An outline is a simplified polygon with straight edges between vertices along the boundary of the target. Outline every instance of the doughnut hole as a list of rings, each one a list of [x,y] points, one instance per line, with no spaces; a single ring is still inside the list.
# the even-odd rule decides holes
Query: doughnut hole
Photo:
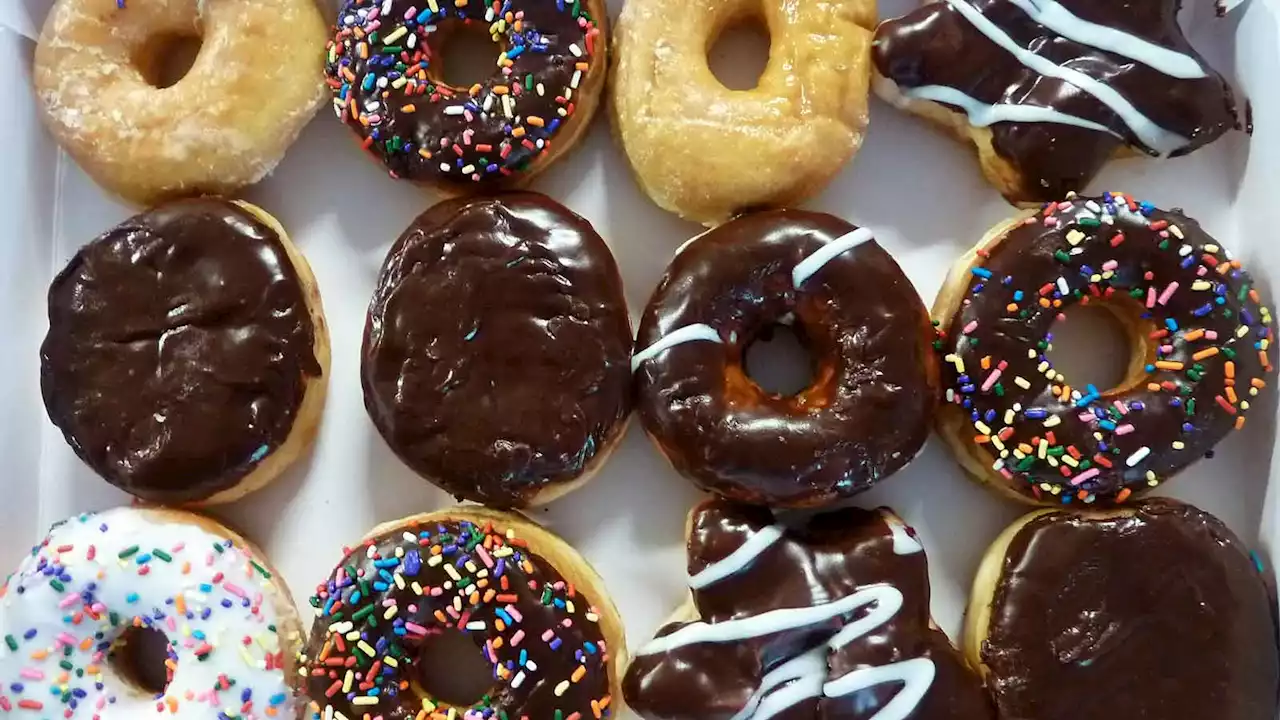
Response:
[[[415,665],[414,689],[419,696],[433,698],[463,709],[475,705],[484,696],[493,692],[495,685],[492,667],[477,642],[477,636],[450,629],[426,638],[419,648]]]
[[[202,39],[199,35],[169,32],[155,35],[143,42],[134,54],[134,62],[146,82],[154,87],[162,89],[174,86],[186,76],[193,66],[202,46]]]
[[[747,376],[764,392],[780,396],[794,396],[807,388],[813,383],[815,375],[815,359],[800,330],[791,325],[775,324],[765,328],[745,349],[743,363]]]
[[[508,48],[504,38],[496,43],[491,37],[486,26],[481,23],[452,20],[440,25],[433,46],[437,49],[428,71],[433,81],[464,91],[476,84],[485,82],[497,71],[497,57]]]
[[[108,667],[131,691],[148,696],[158,696],[164,693],[172,676],[167,661],[174,656],[173,649],[164,633],[153,628],[131,626],[124,631],[112,645],[108,654]]]
[[[731,19],[719,32],[711,35],[707,50],[707,64],[713,75],[727,90],[744,91],[756,88],[769,60],[771,39],[767,26],[759,15],[751,14]]]
[[[1125,297],[1106,301],[1072,305],[1067,308],[1051,328],[1050,343],[1046,353],[1055,370],[1063,375],[1069,385],[1084,392],[1090,383],[1105,395],[1116,395],[1127,392],[1146,382],[1145,364],[1154,361],[1156,347],[1149,335],[1155,328],[1152,322],[1143,316],[1145,309],[1140,303]]]

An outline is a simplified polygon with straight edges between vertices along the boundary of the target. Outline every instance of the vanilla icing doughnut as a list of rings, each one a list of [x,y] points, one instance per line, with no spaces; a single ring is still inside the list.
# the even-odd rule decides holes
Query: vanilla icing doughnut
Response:
[[[176,510],[120,508],[77,516],[55,526],[0,588],[0,709],[16,718],[64,718],[68,720],[134,720],[141,718],[284,720],[298,717],[302,705],[293,698],[294,655],[301,640],[301,626],[287,589],[254,548],[212,520]],[[169,643],[169,679],[163,692],[153,695],[144,690],[135,674],[112,656],[131,640],[134,627],[161,632]]]

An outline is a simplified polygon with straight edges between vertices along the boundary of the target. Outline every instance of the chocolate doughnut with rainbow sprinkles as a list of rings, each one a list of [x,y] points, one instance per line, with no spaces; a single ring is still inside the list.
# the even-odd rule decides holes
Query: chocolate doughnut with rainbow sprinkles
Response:
[[[336,115],[357,133],[364,148],[384,164],[392,176],[428,184],[452,196],[472,189],[522,186],[578,141],[594,113],[606,75],[607,19],[603,0],[495,0],[488,2],[417,0],[344,0],[328,50],[326,72]],[[490,76],[467,87],[452,86],[444,79],[442,50],[452,34],[474,30],[486,33],[494,44],[495,65]]]
[[[1240,262],[1180,210],[1165,211],[1120,192],[1093,198],[1075,196],[999,225],[956,263],[933,308],[941,324],[946,402],[938,416],[939,431],[969,473],[1013,498],[1037,504],[1120,503],[1157,485],[1207,453],[1232,430],[1243,428],[1252,404],[1269,383],[1274,328],[1272,314]],[[1064,376],[1047,357],[1053,342],[1052,327],[1071,306],[1097,303],[1117,317],[1131,345],[1127,372],[1115,387],[1101,389]]]
[[[620,668],[627,655],[621,620],[597,575],[581,556],[558,537],[520,516],[475,506],[459,506],[380,525],[350,550],[311,600],[317,616],[301,661],[315,719],[379,717],[388,720],[476,718],[499,720],[599,719],[620,715]],[[455,694],[478,678],[438,678],[430,668],[446,667],[457,675],[478,662],[490,673],[478,700],[468,703],[444,696],[443,685],[451,685]]]

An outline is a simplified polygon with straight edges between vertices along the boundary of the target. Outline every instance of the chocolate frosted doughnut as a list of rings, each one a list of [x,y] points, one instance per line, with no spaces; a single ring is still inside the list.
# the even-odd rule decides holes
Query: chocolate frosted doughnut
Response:
[[[1135,718],[1177,718],[1181,720],[1275,720],[1280,689],[1280,666],[1274,598],[1261,563],[1220,520],[1194,507],[1166,499],[1153,499],[1111,512],[1040,511],[1015,522],[990,548],[980,567],[966,619],[965,648],[972,666],[983,668],[1001,717],[1011,720],[1131,720]]]
[[[781,209],[743,216],[693,239],[674,258],[642,317],[633,363],[640,415],[649,434],[678,470],[700,487],[743,502],[784,506],[816,506],[862,491],[906,465],[925,444],[937,397],[938,364],[930,345],[934,336],[926,310],[905,274],[869,233],[831,215]],[[745,374],[743,351],[763,332],[779,323],[792,323],[814,357],[813,384],[793,397],[766,393]]]
[[[458,199],[438,204],[417,218],[390,250],[369,309],[361,367],[366,409],[393,451],[415,471],[456,496],[498,507],[522,507],[544,503],[586,482],[620,439],[630,407],[629,386],[630,326],[618,270],[609,249],[589,223],[548,198],[534,193],[509,193],[485,199]]]
[[[79,456],[110,484],[146,500],[167,503],[228,502],[268,483],[308,446],[316,432],[325,396],[329,347],[319,296],[309,267],[274,219],[254,206],[217,199],[177,201],[133,217],[84,246],[54,280],[48,294],[49,329],[41,350],[41,381],[47,412]]]
[[[1096,198],[1072,198],[998,227],[957,263],[934,305],[945,334],[944,378],[949,403],[939,412],[939,430],[970,473],[1010,496],[1032,503],[1121,502],[1156,485],[1197,460],[1233,430],[1242,426],[1271,369],[1272,317],[1250,278],[1226,250],[1181,211],[1163,211],[1119,193]],[[1127,374],[1115,388],[1098,388],[1056,371],[1047,355],[1053,341],[1052,326],[1071,305],[1090,303],[1109,309],[1122,322],[1132,346]]]

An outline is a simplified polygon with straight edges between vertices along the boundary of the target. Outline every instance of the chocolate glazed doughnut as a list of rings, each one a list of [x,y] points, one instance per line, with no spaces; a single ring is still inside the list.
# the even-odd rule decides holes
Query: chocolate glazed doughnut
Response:
[[[862,491],[906,465],[924,445],[938,395],[938,366],[931,344],[934,335],[926,309],[904,273],[868,232],[831,215],[781,209],[739,217],[690,241],[675,257],[642,316],[633,363],[639,410],[646,430],[678,470],[700,487],[743,502],[781,506],[816,506]],[[814,357],[813,384],[793,397],[766,393],[744,373],[743,352],[762,332],[779,323],[792,323]]]
[[[440,203],[417,218],[390,250],[369,310],[361,367],[366,409],[393,451],[415,471],[456,496],[503,508],[542,504],[586,482],[620,440],[630,408],[629,369],[631,331],[618,270],[609,249],[589,223],[548,198],[534,193],[508,193],[485,199],[457,199]]]

